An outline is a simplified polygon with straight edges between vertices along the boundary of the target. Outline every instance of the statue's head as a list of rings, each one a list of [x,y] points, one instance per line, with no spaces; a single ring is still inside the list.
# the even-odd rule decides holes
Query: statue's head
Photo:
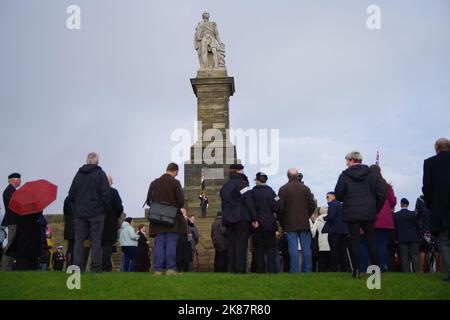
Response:
[[[207,20],[205,21],[209,20],[209,12],[206,11],[202,13],[202,16],[203,20]]]

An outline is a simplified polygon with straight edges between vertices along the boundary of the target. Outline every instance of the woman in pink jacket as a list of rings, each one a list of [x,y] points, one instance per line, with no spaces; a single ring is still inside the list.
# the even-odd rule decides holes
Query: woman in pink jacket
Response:
[[[377,165],[373,165],[369,168],[383,181],[386,186],[386,199],[383,207],[378,214],[377,219],[375,223],[376,235],[377,246],[379,257],[379,266],[382,271],[387,271],[387,251],[388,241],[391,236],[394,229],[393,214],[397,201],[394,191],[391,185],[386,182],[381,173],[381,168]]]

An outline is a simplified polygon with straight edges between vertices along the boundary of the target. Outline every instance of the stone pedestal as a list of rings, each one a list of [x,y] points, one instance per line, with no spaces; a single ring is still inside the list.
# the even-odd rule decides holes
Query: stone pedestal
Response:
[[[219,192],[222,186],[229,178],[228,169],[230,164],[237,163],[236,148],[230,141],[228,134],[229,124],[229,99],[234,93],[234,78],[227,75],[226,70],[199,70],[196,78],[191,79],[192,88],[197,98],[197,119],[201,125],[198,129],[198,140],[191,148],[190,161],[185,163],[185,188],[186,206],[189,213],[195,214],[200,218],[200,200],[202,168],[206,183],[206,192],[209,202],[209,206],[207,210],[207,217],[215,216],[220,209],[221,205]]]

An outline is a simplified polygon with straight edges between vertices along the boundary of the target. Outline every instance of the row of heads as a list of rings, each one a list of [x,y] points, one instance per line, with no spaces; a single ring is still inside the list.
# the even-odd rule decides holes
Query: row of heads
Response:
[[[435,150],[436,154],[442,151],[450,151],[450,140],[446,138],[439,138],[435,143]],[[358,151],[352,151],[345,156],[347,163],[362,163],[363,159],[362,154]],[[99,163],[99,157],[97,153],[92,152],[88,154],[86,162],[87,164],[98,165]],[[175,163],[171,162],[167,167],[166,171],[175,175],[177,175],[179,170],[179,166]],[[229,168],[231,172],[238,172],[243,170],[244,166],[241,164],[232,164]],[[288,169],[288,176],[289,178],[298,176],[302,175],[294,168]],[[8,181],[13,179],[20,180],[21,178],[21,173],[14,172],[8,176]],[[259,179],[267,181],[267,175],[262,172],[258,172],[256,179]]]

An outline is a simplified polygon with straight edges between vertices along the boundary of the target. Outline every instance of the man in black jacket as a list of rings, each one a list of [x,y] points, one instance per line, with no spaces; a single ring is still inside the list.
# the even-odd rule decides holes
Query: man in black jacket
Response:
[[[450,282],[450,141],[444,137],[436,141],[435,146],[436,155],[424,161],[423,186],[422,190],[424,195],[425,202],[431,213],[431,233],[435,236],[440,253],[444,261],[444,267],[447,274],[446,280]]]
[[[401,210],[395,213],[394,214],[395,238],[399,245],[401,266],[403,272],[408,273],[411,271],[410,264],[412,264],[412,272],[419,272],[419,247],[420,233],[418,217],[414,211],[408,210],[409,202],[406,198],[401,198]]]
[[[337,200],[343,203],[343,221],[348,223],[348,228],[350,236],[350,252],[353,269],[353,277],[360,278],[360,257],[359,252],[360,230],[361,228],[367,241],[372,265],[378,265],[378,255],[375,236],[375,230],[374,225],[378,213],[381,209],[385,201],[385,187],[382,181],[375,175],[371,171],[368,166],[362,164],[362,156],[360,152],[352,151],[345,157],[348,169],[342,172],[335,187],[335,195]]]
[[[230,166],[230,179],[223,186],[220,191],[222,212],[222,224],[226,227],[227,239],[227,246],[229,265],[229,271],[233,273],[246,273],[246,264],[247,258],[248,240],[250,233],[250,227],[257,228],[258,224],[251,195],[249,191],[249,183],[247,178],[243,172],[244,167],[240,164],[234,164]]]
[[[2,260],[2,271],[9,271],[13,270],[13,266],[15,253],[15,243],[17,230],[18,216],[11,210],[8,207],[10,200],[13,194],[16,190],[21,184],[21,175],[18,173],[13,173],[8,176],[8,185],[3,193],[3,201],[5,210],[5,214],[1,225],[8,228],[7,241],[7,245],[4,249],[4,254]]]
[[[117,240],[118,231],[119,227],[119,219],[124,210],[120,196],[117,190],[112,187],[113,181],[112,176],[107,175],[109,185],[111,186],[110,191],[110,196],[109,201],[106,207],[106,211],[102,239],[102,271],[108,272],[112,272],[112,264],[111,260],[112,252],[113,247]]]
[[[69,191],[69,196],[74,211],[75,223],[74,264],[80,267],[84,271],[84,248],[83,243],[89,234],[92,245],[91,246],[91,272],[101,272],[101,242],[103,231],[105,214],[110,195],[110,187],[108,183],[106,175],[99,165],[99,159],[97,153],[90,153],[87,158],[87,164],[80,168],[73,181]]]
[[[264,257],[267,256],[267,272],[272,273],[276,273],[276,233],[277,229],[276,214],[279,210],[279,198],[271,187],[266,184],[268,178],[266,174],[261,172],[258,172],[255,179],[256,185],[252,190],[251,195],[252,195],[255,208],[257,223],[257,228],[254,228],[252,235],[255,255],[256,269],[256,273],[265,273],[266,271]]]

